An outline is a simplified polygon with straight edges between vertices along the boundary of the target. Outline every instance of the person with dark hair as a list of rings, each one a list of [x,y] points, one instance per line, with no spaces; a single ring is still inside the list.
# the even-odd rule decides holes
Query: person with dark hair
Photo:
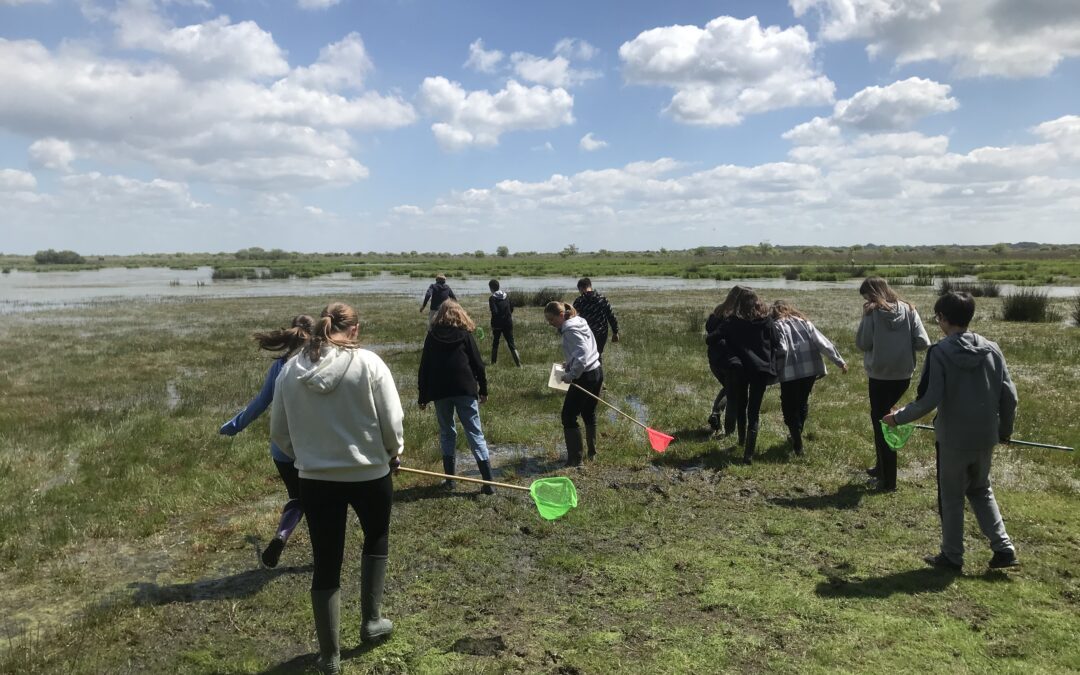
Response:
[[[573,302],[573,306],[577,314],[586,321],[594,337],[598,354],[602,361],[602,355],[608,339],[608,330],[609,324],[611,331],[611,341],[616,344],[621,339],[617,319],[607,299],[602,295],[594,290],[591,279],[583,276],[577,283],[577,288],[580,294]]]
[[[418,405],[424,411],[433,400],[439,426],[440,442],[444,474],[455,476],[455,450],[457,435],[454,418],[455,411],[464,429],[468,445],[474,456],[482,478],[491,482],[492,476],[487,447],[480,421],[479,405],[487,401],[488,391],[484,365],[474,336],[475,324],[457,301],[448,300],[443,303],[425,339],[418,374]],[[494,494],[491,485],[485,485],[480,489],[483,494]],[[447,478],[443,486],[451,490],[455,483]]]
[[[705,322],[707,352],[710,370],[720,384],[720,389],[714,400],[711,412],[708,418],[708,423],[713,432],[721,430],[720,413],[725,412],[722,428],[725,435],[730,435],[736,427],[736,412],[727,399],[727,389],[731,371],[742,366],[727,348],[726,343],[718,331],[721,324],[730,319],[739,296],[747,289],[737,284],[730,289],[724,301],[715,307]]]
[[[576,419],[581,416],[585,426],[585,442],[590,460],[596,457],[596,414],[597,398],[602,388],[604,375],[595,339],[586,321],[578,315],[573,306],[559,301],[551,301],[544,307],[544,317],[548,324],[557,329],[561,337],[564,362],[563,381],[579,387],[572,386],[567,390],[560,416],[564,431],[567,454],[566,467],[581,466],[583,445],[581,430]]]
[[[720,324],[715,332],[717,340],[723,340],[730,355],[731,368],[728,383],[729,410],[734,407],[740,445],[744,445],[743,464],[752,464],[759,428],[760,408],[767,385],[776,381],[775,352],[778,342],[777,329],[767,309],[752,289],[745,288],[738,296],[730,319]]]
[[[1018,398],[1003,355],[998,345],[969,330],[976,303],[968,293],[947,292],[935,304],[935,319],[944,336],[929,353],[924,366],[926,390],[917,400],[898,410],[883,416],[883,421],[891,426],[913,422],[937,409],[934,421],[937,457],[938,503],[942,534],[940,552],[923,559],[932,566],[958,571],[962,569],[964,549],[964,500],[970,502],[980,528],[989,541],[993,553],[988,566],[994,570],[1019,565],[1014,545],[1007,533],[990,483],[990,474],[993,449],[998,442],[1008,443],[1013,431]]]
[[[491,294],[489,298],[489,309],[491,316],[491,324],[493,336],[493,341],[490,361],[493,366],[497,361],[500,338],[505,337],[507,347],[517,367],[521,367],[521,363],[514,339],[512,314],[514,309],[512,302],[506,293],[500,289],[499,280],[493,279],[488,283]]]
[[[263,350],[282,354],[272,362],[259,393],[244,409],[220,427],[219,434],[227,436],[234,436],[246,428],[270,406],[274,396],[276,380],[284,365],[305,343],[313,329],[314,321],[309,315],[297,315],[292,320],[289,328],[266,332],[254,333],[253,338]],[[273,568],[278,564],[281,554],[293,532],[303,517],[299,491],[299,477],[292,458],[287,455],[271,440],[270,453],[281,479],[287,490],[288,499],[282,510],[276,533],[259,557],[266,567]]]
[[[848,369],[845,361],[831,341],[821,333],[813,323],[790,303],[783,300],[776,300],[772,306],[771,315],[776,323],[779,340],[776,351],[777,359],[777,374],[780,384],[781,407],[785,424],[788,428],[793,452],[798,456],[803,455],[803,442],[802,433],[809,413],[809,399],[816,381],[827,374],[823,354],[846,374]]]
[[[420,309],[421,314],[430,301],[429,320],[429,326],[433,321],[442,303],[449,299],[458,300],[451,288],[447,284],[445,275],[441,274],[436,274],[434,283],[430,284],[426,292]]]
[[[345,546],[346,520],[350,506],[357,516],[364,534],[360,575],[361,641],[368,643],[390,636],[394,624],[380,614],[388,556],[388,539],[393,487],[390,472],[398,466],[403,449],[402,407],[390,369],[375,353],[358,347],[359,318],[355,309],[343,303],[332,303],[323,310],[304,349],[281,370],[272,407],[271,437],[286,455],[294,458],[300,481],[300,495],[310,534],[314,568],[311,585],[311,598],[319,650],[319,667],[325,672],[338,672],[340,659],[340,578]]]
[[[877,488],[882,491],[894,491],[896,487],[897,457],[884,440],[879,422],[900,399],[909,386],[916,364],[916,353],[927,349],[930,342],[917,310],[893,291],[885,279],[878,277],[867,277],[858,289],[864,300],[863,315],[855,337],[856,347],[863,352],[863,362],[867,373],[871,423],[875,442],[876,460],[874,467],[866,472],[877,480]]]

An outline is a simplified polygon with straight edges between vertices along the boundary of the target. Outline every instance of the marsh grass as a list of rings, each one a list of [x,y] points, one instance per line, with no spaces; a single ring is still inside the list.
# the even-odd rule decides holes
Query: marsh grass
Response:
[[[943,295],[950,292],[964,292],[968,293],[974,297],[999,297],[1001,293],[999,284],[991,281],[968,282],[945,279],[940,279],[938,289],[938,294]]]
[[[841,350],[853,368],[846,376],[832,370],[813,390],[805,458],[790,455],[775,387],[764,398],[758,462],[743,468],[732,440],[713,437],[704,424],[717,386],[707,367],[699,322],[721,297],[716,293],[610,293],[624,338],[606,350],[607,400],[679,439],[663,455],[650,451],[640,429],[611,413],[601,413],[599,461],[572,473],[581,505],[558,522],[542,521],[529,500],[505,490],[485,500],[465,486],[448,495],[417,476],[396,476],[386,612],[397,624],[393,639],[374,650],[358,649],[358,526],[350,525],[343,579],[344,672],[921,672],[925,670],[1063,672],[1080,669],[1080,584],[1072,573],[1080,546],[1080,462],[1065,453],[1000,448],[995,455],[995,490],[1025,566],[1008,574],[984,572],[989,553],[969,515],[967,575],[955,577],[924,568],[919,557],[937,546],[932,440],[922,431],[900,455],[901,490],[885,496],[866,491],[861,470],[873,459],[865,383],[852,342],[860,299],[852,292],[785,293]],[[312,668],[315,645],[308,601],[311,550],[301,526],[275,571],[257,568],[258,551],[271,534],[285,496],[268,457],[266,417],[232,440],[216,434],[217,427],[256,394],[270,361],[256,353],[247,336],[302,311],[317,312],[327,297],[136,303],[8,316],[0,327],[0,474],[2,478],[0,545],[0,672],[296,672]],[[515,311],[515,331],[524,368],[504,357],[487,371],[492,395],[481,410],[487,439],[497,452],[496,476],[523,484],[558,466],[563,454],[559,396],[545,387],[551,362],[561,360],[557,336],[532,307]],[[1075,446],[1080,438],[1073,420],[1080,333],[1048,324],[1018,325],[1001,321],[980,301],[974,328],[1003,346],[1022,399],[1016,437]],[[435,415],[417,409],[415,376],[425,322],[410,299],[346,297],[361,309],[362,339],[387,360],[403,397],[408,465],[439,470]],[[506,648],[480,657],[469,641],[499,637]],[[487,317],[486,294],[462,298],[470,314]],[[933,288],[905,294],[921,308],[933,304]],[[477,470],[462,446],[458,464],[468,476]]]
[[[1053,309],[1052,302],[1046,292],[1028,289],[1021,289],[1002,298],[1002,316],[1005,321],[1043,323],[1057,322],[1061,320],[1061,315]]]

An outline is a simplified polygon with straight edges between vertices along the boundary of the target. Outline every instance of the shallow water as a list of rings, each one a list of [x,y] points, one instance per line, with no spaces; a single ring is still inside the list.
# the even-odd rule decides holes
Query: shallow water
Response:
[[[347,273],[335,273],[309,279],[213,280],[210,266],[190,270],[146,267],[142,268],[110,268],[69,272],[31,272],[15,270],[0,276],[0,314],[41,310],[128,299],[265,297],[272,296],[340,296],[375,294],[416,297],[418,304],[431,280],[386,273],[354,279]],[[615,276],[594,278],[595,287],[601,291],[634,289],[664,291],[716,289],[719,293],[738,283],[758,288],[798,290],[856,289],[862,279],[853,279],[837,282],[793,281],[779,278],[734,280],[690,279],[662,277]],[[572,293],[576,287],[577,277],[511,277],[500,278],[503,290],[535,291],[545,287],[561,287]],[[468,279],[450,279],[450,286],[460,295],[488,294],[487,278],[476,277]],[[1029,288],[1048,293],[1052,297],[1073,297],[1080,291],[1080,287],[1060,286],[1037,286]],[[1017,290],[1016,286],[1001,284],[1002,294]]]

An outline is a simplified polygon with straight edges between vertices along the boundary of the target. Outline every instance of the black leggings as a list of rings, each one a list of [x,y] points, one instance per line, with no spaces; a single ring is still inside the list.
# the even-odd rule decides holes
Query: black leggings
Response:
[[[298,472],[293,462],[283,462],[275,459],[274,462],[280,477],[286,488],[290,500],[299,498],[300,494],[300,480]]]
[[[313,564],[312,590],[326,590],[340,587],[340,574],[344,555],[347,512],[350,505],[359,519],[364,535],[362,555],[386,556],[388,552],[388,539],[393,487],[390,473],[376,480],[357,482],[340,482],[300,479],[300,495],[308,526],[312,546]]]
[[[586,427],[592,427],[596,425],[596,414],[597,400],[572,385],[565,396],[561,412],[562,425],[566,429],[578,428],[577,417],[580,415]],[[599,396],[603,381],[603,371],[601,366],[594,370],[585,372],[573,382],[595,395]]]
[[[876,457],[879,474],[879,486],[888,489],[896,488],[897,454],[886,444],[880,425],[880,421],[898,402],[910,385],[910,379],[900,380],[880,380],[870,378],[868,385],[868,390],[870,402],[870,413],[875,442]]]
[[[780,384],[781,407],[785,425],[792,431],[792,435],[796,435],[802,431],[808,416],[808,401],[817,378],[813,376],[782,382]]]
[[[733,369],[729,374],[729,380],[727,391],[729,404],[727,410],[729,416],[734,415],[740,438],[744,438],[747,432],[754,435],[758,434],[760,410],[767,384],[768,376],[757,372],[748,373],[741,369]]]

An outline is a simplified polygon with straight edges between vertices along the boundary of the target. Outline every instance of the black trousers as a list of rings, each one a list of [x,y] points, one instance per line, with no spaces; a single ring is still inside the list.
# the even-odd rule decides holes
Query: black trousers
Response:
[[[282,462],[275,459],[274,462],[280,477],[286,488],[290,500],[299,498],[300,494],[300,480],[298,472],[293,462]]]
[[[511,325],[504,328],[492,328],[493,338],[491,358],[491,362],[495,363],[497,359],[498,349],[500,341],[500,337],[505,337],[506,344],[509,350],[515,351],[516,347],[513,332],[513,326]]]
[[[740,438],[744,438],[748,432],[756,436],[759,428],[760,410],[765,391],[767,387],[768,376],[758,372],[749,373],[741,369],[733,369],[729,374],[727,391],[728,401],[728,416],[734,415]]]
[[[569,429],[578,428],[577,418],[580,416],[586,427],[596,425],[596,414],[597,400],[572,385],[566,393],[561,412],[561,421],[564,428]],[[601,366],[593,370],[585,372],[573,382],[595,395],[599,396],[603,381],[603,370]]]
[[[594,338],[596,343],[598,354],[602,356],[605,347],[608,340],[608,334],[607,330],[598,332],[594,332]]]
[[[808,416],[808,401],[817,378],[813,376],[782,382],[780,386],[781,407],[785,425],[791,430],[798,430],[792,432],[793,437],[802,431]]]
[[[360,482],[340,482],[300,479],[300,496],[307,522],[312,546],[313,564],[312,590],[326,590],[340,587],[340,575],[344,554],[347,513],[350,506],[359,519],[364,535],[362,555],[386,556],[388,552],[388,539],[393,487],[391,476],[387,475],[379,479]]]
[[[870,416],[874,434],[877,466],[879,473],[879,487],[886,489],[894,489],[896,485],[896,475],[897,471],[896,452],[888,447],[880,427],[880,421],[899,401],[910,385],[910,379],[898,380],[879,380],[871,378],[868,384],[868,389],[870,404]]]

